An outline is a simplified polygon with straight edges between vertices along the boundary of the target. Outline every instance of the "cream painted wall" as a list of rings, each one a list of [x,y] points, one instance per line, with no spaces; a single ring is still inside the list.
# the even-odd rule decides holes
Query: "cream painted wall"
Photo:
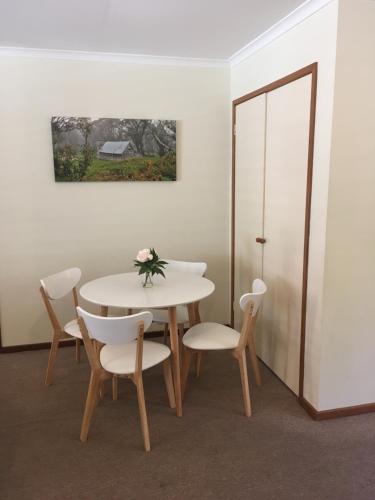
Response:
[[[375,402],[375,365],[374,361],[375,345],[375,310],[374,306],[375,292],[375,101],[374,97],[375,81],[375,2],[371,0],[341,0],[339,11],[336,78],[334,107],[332,153],[328,211],[324,306],[323,336],[319,409],[324,409]]]
[[[132,259],[139,248],[152,245],[164,256],[179,259],[208,261],[208,275],[216,284],[216,293],[203,303],[203,316],[221,322],[229,321],[229,223],[228,219],[230,138],[228,133],[229,121],[229,68],[207,68],[172,66],[130,65],[113,63],[13,58],[0,59],[0,159],[1,163],[0,204],[1,245],[0,250],[0,292],[2,339],[4,346],[42,342],[50,339],[50,329],[38,290],[39,278],[71,266],[80,266],[83,271],[83,282],[106,274],[132,270]],[[55,183],[53,173],[50,119],[52,115],[176,119],[178,123],[178,181],[173,183]]]
[[[315,144],[311,220],[307,318],[306,323],[306,344],[304,396],[316,408],[319,403],[320,369],[322,336],[322,306],[324,275],[326,219],[331,145],[331,137],[335,68],[338,0],[332,2],[267,46],[231,69],[231,95],[234,99],[314,62],[318,61],[318,92],[316,116]]]

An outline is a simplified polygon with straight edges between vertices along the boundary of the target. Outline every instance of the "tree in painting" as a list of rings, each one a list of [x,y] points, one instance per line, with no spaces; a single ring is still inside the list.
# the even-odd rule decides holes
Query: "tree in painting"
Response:
[[[176,181],[176,122],[169,120],[152,120],[100,118],[96,119],[79,117],[53,117],[51,121],[53,145],[55,181]]]

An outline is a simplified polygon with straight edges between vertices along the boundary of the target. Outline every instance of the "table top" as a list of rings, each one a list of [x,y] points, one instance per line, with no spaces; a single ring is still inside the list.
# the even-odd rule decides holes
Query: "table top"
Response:
[[[145,288],[141,285],[145,275],[140,276],[135,272],[119,274],[107,276],[88,282],[80,288],[80,294],[82,298],[94,304],[106,306],[136,309],[153,308],[163,308],[196,302],[212,294],[215,289],[214,283],[203,277],[189,273],[171,271],[165,270],[166,279],[157,275],[152,278],[154,285],[150,288]]]

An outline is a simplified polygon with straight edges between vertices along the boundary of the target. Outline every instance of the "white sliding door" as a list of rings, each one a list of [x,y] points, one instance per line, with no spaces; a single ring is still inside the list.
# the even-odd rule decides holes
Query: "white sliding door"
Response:
[[[264,231],[266,242],[263,247],[264,259],[263,279],[268,284],[268,292],[263,303],[261,327],[258,333],[258,353],[266,364],[297,394],[299,383],[303,266],[306,193],[308,161],[311,79],[310,75],[268,93],[264,214]]]
[[[236,116],[236,148],[235,153],[236,157],[235,194],[235,229],[234,250],[235,258],[234,281],[234,322],[235,328],[240,329],[242,317],[238,302],[241,295],[246,292],[250,291],[252,280],[262,275],[262,247],[254,240],[263,234],[263,200],[264,178],[265,128],[266,96],[263,94],[238,106]]]

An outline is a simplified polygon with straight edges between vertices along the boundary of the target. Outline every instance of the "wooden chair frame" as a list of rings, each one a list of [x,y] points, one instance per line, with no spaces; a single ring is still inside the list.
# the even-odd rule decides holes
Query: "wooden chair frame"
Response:
[[[51,303],[51,300],[42,286],[40,288],[40,292],[53,328],[53,337],[50,350],[45,380],[45,385],[51,385],[53,378],[53,371],[56,361],[59,344],[62,340],[75,338],[75,357],[77,362],[80,362],[80,340],[66,333],[60,323]],[[76,308],[78,305],[78,296],[76,287],[72,287],[72,291],[74,308],[76,318],[78,319]]]
[[[147,452],[151,450],[148,422],[145,401],[142,372],[144,329],[144,322],[140,321],[138,325],[137,345],[136,354],[135,370],[134,374],[113,376],[113,374],[105,370],[100,363],[100,350],[104,345],[90,338],[87,328],[83,319],[79,317],[78,322],[91,368],[91,374],[80,435],[80,439],[83,443],[87,440],[91,419],[100,398],[100,389],[103,382],[109,379],[115,380],[116,388],[116,399],[117,397],[117,377],[129,378],[136,386],[142,433],[144,447]],[[163,363],[163,373],[170,407],[175,409],[175,400],[170,360],[168,357]]]
[[[246,358],[246,346],[250,343],[254,346],[254,339],[253,334],[255,327],[257,317],[257,313],[253,316],[254,303],[249,300],[244,312],[244,318],[238,345],[235,349],[230,350],[233,356],[238,360],[240,372],[243,397],[245,416],[250,417],[251,415],[251,405]],[[182,397],[184,395],[186,388],[192,354],[200,351],[184,346],[184,355],[182,371]]]

